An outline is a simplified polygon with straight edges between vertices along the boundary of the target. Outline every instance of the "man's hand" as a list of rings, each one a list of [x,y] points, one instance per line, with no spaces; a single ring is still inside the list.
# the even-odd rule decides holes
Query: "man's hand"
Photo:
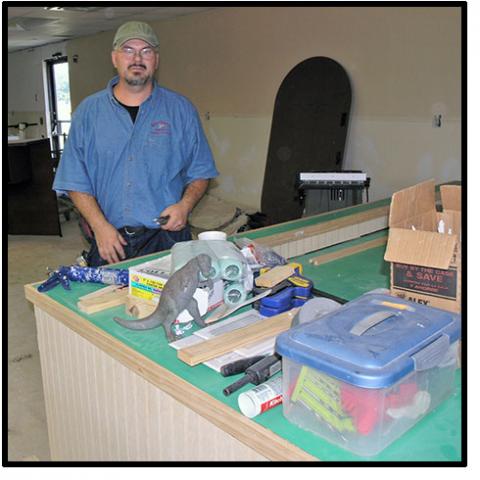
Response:
[[[169,216],[168,222],[160,228],[169,231],[181,231],[187,224],[189,214],[207,190],[209,179],[198,179],[193,181],[188,185],[186,187],[181,200],[179,202],[168,207],[161,212],[159,216],[165,217]]]
[[[160,216],[164,217],[169,216],[167,223],[160,227],[163,229],[169,231],[179,231],[183,229],[187,225],[187,221],[189,212],[189,208],[180,202],[179,203],[171,205],[161,212]]]
[[[103,214],[96,200],[92,195],[82,192],[69,191],[70,197],[79,211],[86,220],[94,232],[99,251],[100,257],[109,263],[115,263],[125,258],[125,253],[122,245],[127,245],[126,241],[115,228],[114,226],[110,224]]]
[[[123,247],[127,242],[115,228],[114,226],[106,222],[100,227],[94,228],[95,238],[100,256],[109,263],[115,263],[125,258],[125,253]]]

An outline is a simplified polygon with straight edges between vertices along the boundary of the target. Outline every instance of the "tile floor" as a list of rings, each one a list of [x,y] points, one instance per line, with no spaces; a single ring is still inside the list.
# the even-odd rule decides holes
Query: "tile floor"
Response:
[[[8,235],[8,416],[8,460],[15,461],[50,460],[50,456],[40,366],[33,307],[24,297],[24,285],[46,278],[46,269],[74,263],[81,251],[87,248],[78,226],[76,217],[72,216],[68,222],[62,218],[62,236],[44,236]]]

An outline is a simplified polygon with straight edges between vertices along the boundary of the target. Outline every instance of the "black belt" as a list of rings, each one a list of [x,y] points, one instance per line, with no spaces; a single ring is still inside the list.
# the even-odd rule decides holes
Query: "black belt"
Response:
[[[119,229],[120,233],[124,233],[128,236],[134,236],[143,234],[151,230],[154,230],[143,226],[135,227],[128,226],[124,226]]]

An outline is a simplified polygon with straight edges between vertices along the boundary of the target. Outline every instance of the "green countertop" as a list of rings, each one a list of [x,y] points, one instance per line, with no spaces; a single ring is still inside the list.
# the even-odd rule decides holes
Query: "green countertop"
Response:
[[[278,407],[252,419],[322,461],[460,461],[462,457],[461,442],[461,370],[456,371],[455,387],[453,395],[410,430],[375,457],[364,458],[359,457],[291,424],[282,416],[282,408]],[[126,316],[122,306],[87,316],[76,308],[78,297],[99,289],[99,285],[72,283],[72,291],[65,291],[59,286],[46,294],[148,358],[237,411],[239,411],[237,403],[238,393],[250,389],[251,385],[226,398],[221,390],[241,376],[225,378],[213,370],[203,365],[191,367],[177,359],[177,351],[167,346],[163,328],[140,332],[128,330],[118,325],[111,319],[115,316]],[[389,286],[389,265],[383,261],[384,245],[318,266],[308,264],[309,257],[318,256],[320,251],[294,259],[304,264],[304,275],[312,279],[316,288],[349,300],[375,288]],[[322,254],[341,249],[385,235],[383,231],[321,250]],[[125,263],[123,267],[139,263],[138,259]],[[163,256],[155,254],[152,258]]]

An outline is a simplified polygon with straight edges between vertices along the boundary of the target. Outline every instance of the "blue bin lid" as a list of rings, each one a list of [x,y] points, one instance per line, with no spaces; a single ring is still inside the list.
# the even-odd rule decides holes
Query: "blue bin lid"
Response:
[[[281,355],[301,364],[309,366],[350,384],[366,388],[380,388],[389,387],[414,370],[424,370],[437,365],[443,358],[447,348],[460,337],[461,322],[460,315],[435,308],[423,306],[388,295],[380,294],[366,294],[352,301],[312,322],[301,324],[279,335],[276,341],[276,351]]]

